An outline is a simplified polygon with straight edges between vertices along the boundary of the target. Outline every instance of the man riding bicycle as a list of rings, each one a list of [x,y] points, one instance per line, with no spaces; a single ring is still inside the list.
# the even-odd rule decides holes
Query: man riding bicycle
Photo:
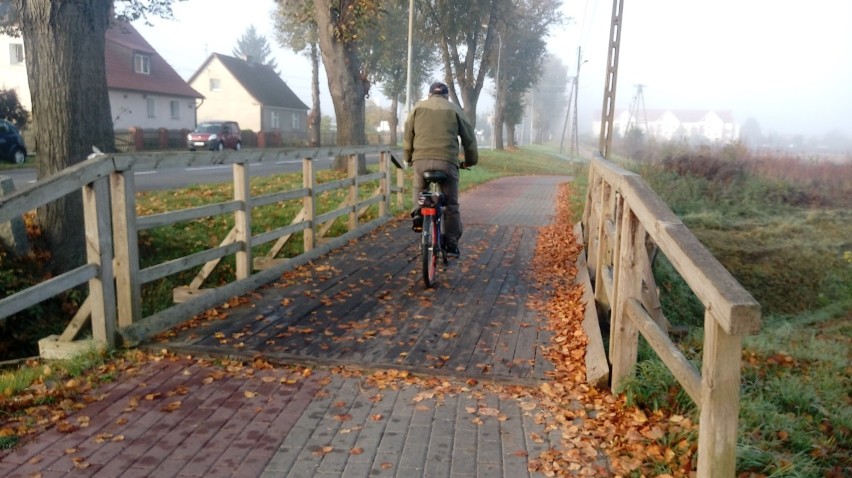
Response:
[[[414,166],[413,189],[414,209],[411,214],[413,221],[413,230],[418,231],[422,228],[423,218],[417,205],[417,198],[426,185],[422,175],[426,171],[441,171],[446,173],[448,177],[441,185],[441,190],[446,200],[444,215],[444,233],[447,255],[459,257],[458,241],[462,234],[462,226],[458,198],[459,167],[465,168],[478,164],[478,153],[475,132],[464,111],[457,105],[448,101],[448,87],[445,83],[435,82],[429,87],[429,97],[416,105],[409,115],[405,123],[403,146],[405,162]],[[459,137],[464,151],[464,161],[459,165]]]

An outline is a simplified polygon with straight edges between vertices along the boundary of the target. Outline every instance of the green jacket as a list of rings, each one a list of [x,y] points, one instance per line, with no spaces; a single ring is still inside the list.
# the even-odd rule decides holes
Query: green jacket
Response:
[[[478,153],[475,132],[462,109],[457,105],[440,95],[434,95],[417,104],[406,120],[403,140],[404,158],[409,164],[419,159],[435,159],[444,160],[458,164],[459,146],[459,137],[464,151],[464,162],[466,166],[476,165],[478,161]]]

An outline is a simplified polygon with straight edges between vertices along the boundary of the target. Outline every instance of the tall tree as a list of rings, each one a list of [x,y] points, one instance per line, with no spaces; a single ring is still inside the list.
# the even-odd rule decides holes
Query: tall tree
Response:
[[[312,108],[308,115],[309,144],[314,147],[321,146],[321,121],[322,117],[320,100],[319,75],[320,55],[318,41],[318,30],[313,12],[314,6],[312,1],[308,0],[303,3],[300,9],[284,0],[277,0],[277,14],[275,20],[278,43],[283,46],[289,47],[293,52],[305,54],[311,63],[311,86]]]
[[[313,19],[317,26],[319,45],[328,80],[329,91],[333,101],[337,123],[337,142],[340,146],[365,144],[365,100],[369,96],[371,83],[369,72],[364,67],[359,50],[361,40],[367,30],[375,25],[381,13],[379,0],[313,0]],[[287,12],[293,12],[298,15],[302,12],[310,12],[307,4],[308,0],[280,0],[284,5]],[[338,158],[334,165],[336,169],[345,169],[345,158]],[[362,156],[359,160],[359,170],[366,171],[366,159]]]
[[[564,19],[559,10],[561,5],[559,0],[520,0],[511,6],[510,23],[500,23],[498,26],[502,43],[499,77],[496,81],[497,88],[495,146],[498,150],[503,148],[502,129],[506,126],[509,144],[514,146],[514,128],[522,120],[524,105],[523,98],[527,90],[539,80],[547,54],[546,39],[552,26],[563,23]]]
[[[448,85],[450,95],[454,102],[462,106],[470,121],[475,126],[477,104],[491,60],[488,52],[495,50],[498,42],[496,31],[503,13],[510,10],[512,3],[508,0],[426,0],[419,3],[426,27],[422,30],[430,32],[429,41],[440,51],[444,72],[444,82]]]
[[[382,12],[376,28],[368,30],[367,35],[362,44],[364,52],[364,60],[368,70],[372,72],[375,81],[381,84],[381,92],[391,100],[391,113],[390,122],[391,134],[390,143],[397,144],[397,131],[400,120],[398,116],[399,104],[405,101],[407,83],[409,3],[397,0],[383,0]],[[415,28],[412,40],[411,82],[413,88],[430,82],[430,73],[437,65],[437,56],[434,49],[419,32],[420,28]],[[408,109],[404,104],[406,114]],[[415,25],[418,20],[415,16]]]
[[[565,91],[568,81],[568,67],[556,56],[548,55],[541,78],[532,91],[530,97],[531,142],[540,143],[545,142],[554,135],[560,134],[563,126],[564,118],[563,112],[567,102]],[[532,127],[534,127],[535,137],[532,136]]]
[[[237,42],[236,46],[232,51],[234,56],[245,59],[247,61],[271,67],[278,75],[281,75],[276,62],[273,58],[269,58],[271,54],[271,49],[266,37],[258,34],[253,24],[251,25]]]
[[[36,141],[39,146],[38,178],[45,178],[85,159],[96,145],[101,151],[110,152],[115,150],[113,127],[107,90],[105,63],[105,33],[113,17],[113,0],[2,0],[0,7],[8,7],[5,12],[0,9],[0,23],[22,34],[26,54],[25,58],[32,101],[32,114],[37,124]],[[80,194],[71,194],[39,209],[36,216],[52,252],[54,270],[64,271],[83,263],[84,250],[82,199]],[[171,0],[115,0],[119,19],[129,20],[152,15],[171,17]]]

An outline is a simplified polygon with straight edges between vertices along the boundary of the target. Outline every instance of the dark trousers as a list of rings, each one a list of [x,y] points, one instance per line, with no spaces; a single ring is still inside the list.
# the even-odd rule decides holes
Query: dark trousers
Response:
[[[457,164],[443,160],[431,159],[419,159],[414,162],[413,193],[413,203],[417,212],[417,201],[419,194],[427,187],[423,178],[423,172],[431,170],[444,172],[450,177],[441,184],[441,191],[445,197],[445,204],[443,220],[443,233],[449,241],[457,243],[462,234],[463,229],[461,221],[458,198],[459,192],[459,170]]]

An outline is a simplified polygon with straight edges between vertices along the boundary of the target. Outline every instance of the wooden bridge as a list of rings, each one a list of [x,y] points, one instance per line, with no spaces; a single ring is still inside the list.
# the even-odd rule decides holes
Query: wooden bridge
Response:
[[[405,224],[390,223],[402,202],[403,173],[389,166],[390,151],[377,146],[344,149],[195,154],[99,155],[17,193],[0,198],[0,223],[10,221],[57,198],[83,190],[88,262],[83,266],[0,300],[0,320],[67,290],[88,284],[88,298],[63,335],[42,341],[44,355],[90,346],[92,342],[108,347],[137,345],[167,330],[179,330],[168,338],[173,349],[247,356],[261,355],[285,361],[307,361],[328,366],[354,364],[507,381],[541,381],[551,366],[539,353],[549,338],[539,316],[524,299],[532,292],[530,265],[538,226],[548,223],[555,199],[555,185],[568,178],[524,178],[498,181],[475,190],[464,206],[463,257],[443,272],[437,290],[422,290],[412,234]],[[605,313],[611,321],[609,353],[605,357],[599,331],[591,330],[586,369],[591,383],[606,385],[611,363],[611,388],[616,389],[631,372],[641,332],[701,410],[699,442],[699,477],[734,475],[739,383],[740,337],[759,329],[759,307],[640,178],[598,157],[591,160],[586,212],[578,230],[588,251],[588,276],[586,314]],[[150,216],[136,216],[133,172],[161,166],[233,165],[234,200]],[[684,358],[668,337],[649,258],[654,248],[665,254],[705,306],[705,341],[701,372]],[[142,269],[136,240],[140,230],[213,215],[232,215],[233,230],[220,246]],[[304,163],[302,188],[252,197],[248,169],[255,163],[298,158]],[[199,271],[194,282],[175,292],[176,305],[147,317],[141,315],[141,284],[187,270]],[[290,223],[262,232],[252,230],[252,208],[292,201],[302,204],[301,211]],[[330,183],[317,183],[311,160],[322,156],[350,156],[350,177]],[[253,290],[251,301],[228,310],[228,319],[181,330],[174,328],[188,319]],[[221,258],[236,257],[236,281],[204,291],[203,280]],[[318,213],[317,194],[342,188],[345,198],[334,210]],[[295,232],[302,232],[304,254],[283,260],[275,256]],[[358,175],[355,157],[367,153],[380,154],[379,172]],[[345,216],[347,232],[337,237],[324,237],[326,224]],[[256,246],[274,242],[268,257],[253,258]],[[91,339],[77,340],[90,327]],[[372,219],[361,223],[365,211]]]

